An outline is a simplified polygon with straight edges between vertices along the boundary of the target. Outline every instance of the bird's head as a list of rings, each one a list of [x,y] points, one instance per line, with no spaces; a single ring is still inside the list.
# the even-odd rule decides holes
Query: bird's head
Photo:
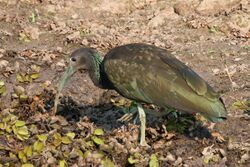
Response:
[[[90,48],[82,48],[75,50],[71,55],[70,61],[70,65],[75,72],[80,70],[80,71],[84,70],[89,71],[94,68],[95,64],[96,58],[98,55],[98,54],[94,49]]]

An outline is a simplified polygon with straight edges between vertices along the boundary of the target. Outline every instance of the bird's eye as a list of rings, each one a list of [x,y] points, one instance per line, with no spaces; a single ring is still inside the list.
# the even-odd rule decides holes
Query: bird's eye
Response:
[[[76,58],[74,57],[73,56],[70,60],[73,62],[76,62]]]

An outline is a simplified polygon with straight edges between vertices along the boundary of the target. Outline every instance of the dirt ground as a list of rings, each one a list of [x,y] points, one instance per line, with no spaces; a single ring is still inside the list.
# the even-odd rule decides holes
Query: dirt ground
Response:
[[[250,166],[250,41],[250,2],[246,0],[189,0],[185,1],[171,0],[80,0],[0,0],[0,110],[0,166],[67,166],[171,166],[182,166],[186,167],[199,166]],[[213,86],[222,96],[228,111],[228,119],[224,122],[216,124],[214,128],[210,129],[210,123],[199,117],[182,114],[177,118],[172,116],[164,117],[156,117],[149,115],[147,121],[146,139],[151,148],[146,148],[138,146],[138,122],[121,122],[117,120],[124,115],[122,108],[127,108],[131,103],[114,92],[99,89],[94,86],[87,74],[78,72],[63,91],[58,115],[51,116],[56,87],[65,68],[70,54],[75,49],[83,46],[94,47],[104,55],[108,50],[116,46],[135,42],[140,42],[152,44],[170,50],[172,54],[192,68]]]

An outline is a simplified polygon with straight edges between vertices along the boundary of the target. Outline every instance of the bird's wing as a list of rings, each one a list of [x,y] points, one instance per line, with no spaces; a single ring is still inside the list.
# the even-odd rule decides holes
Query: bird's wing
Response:
[[[163,62],[169,65],[172,69],[177,71],[182,74],[183,80],[184,78],[186,82],[190,88],[192,88],[193,91],[199,95],[204,97],[208,99],[213,101],[218,99],[219,98],[219,94],[214,91],[211,86],[210,86],[197,74],[191,69],[187,66],[174,57],[169,54],[159,54],[160,57]]]
[[[165,50],[148,46],[146,47],[128,48],[124,47],[113,50],[106,59],[105,64],[105,70],[109,79],[114,85],[114,86],[119,93],[128,98],[143,102],[152,103],[162,107],[171,106],[183,110],[191,112],[200,112],[212,121],[220,121],[226,114],[224,106],[219,99],[219,95],[200,77],[196,73]],[[122,48],[122,52],[118,50]]]

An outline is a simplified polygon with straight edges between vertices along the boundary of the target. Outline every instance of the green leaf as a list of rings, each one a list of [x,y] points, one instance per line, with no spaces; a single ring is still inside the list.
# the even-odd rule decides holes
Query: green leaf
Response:
[[[85,151],[82,157],[85,158],[86,158],[92,153],[88,150],[86,151]]]
[[[20,167],[34,167],[34,165],[26,163],[27,164],[24,164]]]
[[[1,86],[0,89],[0,95],[5,96],[7,93],[7,89],[5,85],[3,86]]]
[[[62,142],[62,140],[60,139],[54,139],[53,143],[56,147],[60,145]]]
[[[28,158],[29,157],[32,156],[33,152],[32,150],[32,146],[28,146],[26,154]]]
[[[28,96],[23,94],[21,95],[20,95],[19,99],[20,97],[20,101],[26,101],[28,98]]]
[[[212,26],[211,28],[210,26],[209,32],[211,33],[215,33],[219,32],[219,28],[216,26]]]
[[[5,85],[4,81],[0,80],[0,87],[1,87]]]
[[[114,167],[115,166],[113,162],[108,158],[105,159],[101,161],[102,166],[107,167]]]
[[[68,144],[72,143],[72,142],[68,136],[62,137],[62,140],[61,140],[63,144]]]
[[[28,19],[29,19],[29,22],[34,23],[36,22],[37,18],[37,14],[34,12],[32,12]]]
[[[42,142],[38,141],[36,141],[33,146],[34,150],[35,151],[39,153],[43,150],[44,146],[44,144]]]
[[[20,33],[19,34],[19,40],[23,42],[30,42],[30,40],[26,34],[22,32]]]
[[[61,139],[61,134],[60,133],[56,133],[52,136],[56,139]]]
[[[40,74],[38,73],[34,73],[29,76],[33,79],[36,79],[40,77]]]
[[[18,154],[18,158],[23,162],[27,162],[27,158],[24,153],[23,151],[19,151]]]
[[[37,138],[40,140],[38,141],[45,142],[47,140],[48,136],[47,134],[40,134],[42,135],[37,135]]]
[[[65,135],[67,136],[71,139],[74,139],[75,135],[75,133],[74,132],[70,132]]]
[[[152,154],[150,158],[149,167],[159,167],[159,164],[156,154]]]
[[[98,128],[99,129],[95,129],[94,134],[95,135],[99,135],[100,136],[104,134],[104,131],[103,130]]]
[[[77,152],[79,156],[83,157],[84,156],[83,152],[79,149],[77,149]]]
[[[16,127],[21,127],[25,125],[25,123],[26,122],[17,120],[15,124]]]
[[[59,163],[59,167],[66,167],[66,161],[64,160],[60,160]]]
[[[92,139],[94,142],[95,143],[98,145],[104,144],[104,143],[103,139],[99,138],[95,136],[93,136]]]
[[[16,78],[17,80],[18,81],[22,83],[23,81],[24,83],[24,79],[22,75],[21,74],[17,74]]]
[[[17,133],[21,135],[26,135],[24,136],[28,135],[29,135],[29,134],[28,130],[26,126],[21,126],[23,127],[19,127],[17,130]]]

